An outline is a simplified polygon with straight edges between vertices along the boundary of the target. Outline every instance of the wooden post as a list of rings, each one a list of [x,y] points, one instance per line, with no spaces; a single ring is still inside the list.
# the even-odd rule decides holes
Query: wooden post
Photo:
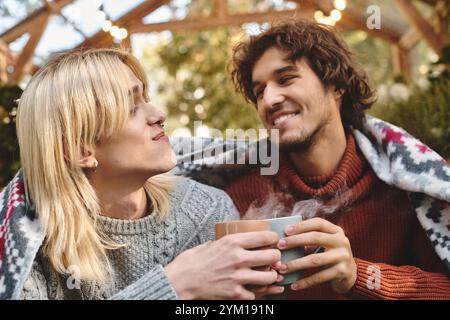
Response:
[[[2,41],[0,39],[0,85],[7,83],[9,78],[7,70],[8,66],[10,63],[11,58],[8,46]]]
[[[402,74],[405,78],[408,83],[411,79],[411,73],[409,59],[408,51],[396,44],[391,44],[391,49],[392,63],[393,69],[395,74]]]
[[[214,5],[212,15],[213,16],[221,18],[228,16],[228,13],[227,0],[214,0]]]

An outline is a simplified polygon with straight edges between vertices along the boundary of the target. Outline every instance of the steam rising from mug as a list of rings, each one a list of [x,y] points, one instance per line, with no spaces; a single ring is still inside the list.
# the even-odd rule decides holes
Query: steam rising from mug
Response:
[[[242,217],[242,220],[270,219],[274,218],[292,216],[301,216],[303,220],[312,218],[321,215],[321,216],[335,213],[337,210],[348,209],[348,206],[351,194],[351,190],[345,186],[337,193],[332,196],[330,200],[325,203],[322,199],[309,199],[296,202],[292,207],[292,209],[284,203],[287,200],[292,200],[292,196],[288,194],[278,193],[273,193],[269,194],[264,202],[260,205],[261,201],[252,203],[246,212]]]

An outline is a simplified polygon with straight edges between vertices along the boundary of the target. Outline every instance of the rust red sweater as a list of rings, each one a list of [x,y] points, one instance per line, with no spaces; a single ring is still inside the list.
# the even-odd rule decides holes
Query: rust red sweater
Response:
[[[350,241],[357,268],[357,280],[350,292],[344,295],[335,293],[329,284],[325,284],[295,292],[287,289],[281,298],[288,299],[450,299],[450,280],[443,265],[418,221],[409,203],[406,192],[389,186],[378,179],[357,147],[353,135],[347,137],[347,146],[343,157],[336,171],[330,176],[301,178],[287,158],[281,159],[279,173],[274,176],[261,176],[258,170],[238,179],[227,187],[226,191],[234,201],[242,216],[251,204],[260,205],[269,194],[274,193],[285,195],[282,201],[290,207],[297,201],[313,198],[326,199],[333,202],[336,194],[345,199],[345,204],[336,212],[322,217],[342,227]]]

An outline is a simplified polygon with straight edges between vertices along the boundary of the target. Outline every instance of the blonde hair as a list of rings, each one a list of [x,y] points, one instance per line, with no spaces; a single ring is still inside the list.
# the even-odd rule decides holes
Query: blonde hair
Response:
[[[55,271],[66,275],[70,266],[78,266],[81,280],[94,281],[104,283],[111,269],[106,253],[108,249],[113,249],[123,246],[114,242],[103,234],[98,227],[96,218],[100,213],[100,205],[95,191],[79,164],[80,154],[84,147],[92,147],[98,142],[112,138],[119,134],[128,120],[133,101],[129,93],[129,75],[126,68],[127,65],[143,83],[145,97],[148,101],[146,89],[148,86],[144,72],[136,58],[127,52],[117,49],[92,49],[81,51],[73,51],[62,54],[53,59],[40,69],[30,82],[20,99],[16,121],[17,133],[20,149],[21,163],[26,179],[27,189],[34,202],[46,236],[43,249]],[[162,220],[169,211],[169,193],[173,185],[173,177],[164,174],[152,177],[145,183],[144,188]]]

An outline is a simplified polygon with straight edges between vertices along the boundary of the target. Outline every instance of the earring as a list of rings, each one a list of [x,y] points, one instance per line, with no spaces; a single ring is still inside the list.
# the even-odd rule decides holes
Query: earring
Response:
[[[98,165],[98,161],[96,160],[95,159],[94,166],[92,169],[92,172],[96,172]]]

